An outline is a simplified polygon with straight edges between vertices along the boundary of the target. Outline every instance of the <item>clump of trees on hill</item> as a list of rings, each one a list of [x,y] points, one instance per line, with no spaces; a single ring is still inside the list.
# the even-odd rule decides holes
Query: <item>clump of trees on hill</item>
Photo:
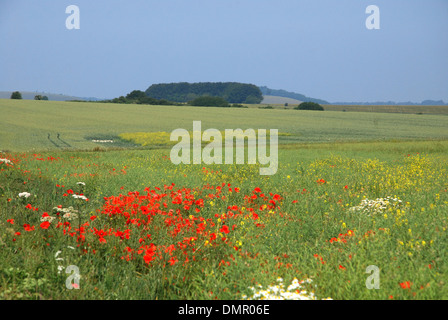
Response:
[[[154,84],[149,87],[145,92],[148,97],[159,99],[164,99],[183,103],[192,101],[197,98],[204,96],[220,97],[230,103],[235,103],[258,104],[264,99],[261,91],[257,86],[250,84],[246,84],[234,82],[209,82],[193,83],[181,82],[179,83],[170,83]]]
[[[324,111],[324,109],[320,104],[313,102],[303,102],[293,109],[300,110],[313,110]]]
[[[225,99],[221,97],[205,95],[197,97],[187,103],[183,103],[175,102],[169,100],[163,99],[157,99],[152,97],[148,97],[144,91],[138,90],[134,90],[125,96],[121,96],[117,98],[106,100],[102,100],[97,102],[106,103],[135,104],[162,105],[175,105],[179,106],[184,105],[196,106],[219,107],[247,108],[248,107],[241,104],[235,103],[231,104]]]
[[[178,103],[171,101],[170,101],[163,99],[157,99],[149,97],[143,91],[139,90],[135,90],[124,96],[120,96],[120,97],[108,100],[103,100],[99,102],[111,103],[132,104],[139,104],[160,105],[179,105]]]
[[[48,100],[50,99],[46,96],[39,95],[35,95],[34,100]]]
[[[18,91],[14,91],[16,92],[12,92],[10,99],[22,99],[22,96],[20,92]]]

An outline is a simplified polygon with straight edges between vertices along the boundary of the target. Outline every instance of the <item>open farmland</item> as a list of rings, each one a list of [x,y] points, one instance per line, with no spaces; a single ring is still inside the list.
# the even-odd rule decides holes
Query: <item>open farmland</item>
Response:
[[[89,103],[0,100],[0,230],[0,299],[253,299],[278,297],[296,299],[447,299],[447,268],[448,189],[448,129],[446,116],[332,111],[318,112],[286,110],[154,106]],[[117,137],[122,134],[157,133],[162,136],[177,128],[191,130],[193,120],[201,120],[203,129],[249,128],[279,129],[279,168],[274,176],[260,176],[259,165],[174,165],[170,160],[170,148],[161,143],[154,150],[150,144],[143,147]],[[367,266],[377,266],[380,271],[380,290],[366,289]],[[79,290],[66,290],[67,266],[76,266],[80,272]]]
[[[0,100],[0,150],[28,151],[33,150],[86,149],[129,146],[126,142],[116,140],[121,133],[152,132],[163,132],[168,133],[177,128],[192,129],[193,120],[201,120],[203,130],[210,128],[223,129],[252,128],[277,129],[286,135],[280,136],[279,143],[296,143],[408,139],[448,139],[448,120],[446,116],[435,115],[397,114],[357,112],[310,112],[306,111],[246,108],[222,108],[134,105],[43,101]],[[114,140],[114,143],[93,142],[92,140]]]

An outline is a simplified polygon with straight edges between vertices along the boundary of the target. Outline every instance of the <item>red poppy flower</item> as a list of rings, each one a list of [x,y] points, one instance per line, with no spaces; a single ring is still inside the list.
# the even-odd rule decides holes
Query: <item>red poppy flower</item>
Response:
[[[34,226],[30,226],[29,224],[24,224],[24,230],[30,232],[28,231],[32,231],[36,228]]]
[[[222,232],[226,234],[228,234],[230,230],[229,230],[228,226],[224,225],[220,230]]]
[[[412,284],[410,281],[405,281],[407,282],[400,283],[401,288],[404,289],[410,289],[410,288]]]
[[[169,265],[173,265],[178,262],[178,259],[174,258],[176,257],[172,257],[167,261],[171,264]]]
[[[42,229],[48,229],[50,225],[50,222],[46,221],[45,221],[41,223],[40,226]]]

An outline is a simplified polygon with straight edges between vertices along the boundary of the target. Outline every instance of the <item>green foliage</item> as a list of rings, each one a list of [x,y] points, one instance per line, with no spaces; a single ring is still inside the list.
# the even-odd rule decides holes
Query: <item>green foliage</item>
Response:
[[[0,299],[104,300],[171,299],[241,299],[243,294],[252,295],[248,287],[264,288],[281,277],[287,286],[295,276],[298,280],[313,279],[307,290],[312,290],[317,298],[399,300],[447,299],[447,210],[448,196],[446,192],[447,158],[447,144],[434,141],[378,142],[303,144],[290,149],[279,149],[279,171],[268,179],[259,175],[257,165],[174,165],[168,160],[169,150],[135,150],[99,152],[45,152],[37,156],[46,159],[51,156],[60,161],[39,161],[33,152],[17,154],[0,154],[0,158],[18,158],[21,162],[13,167],[1,167],[0,186],[4,186],[4,192],[0,194]],[[209,218],[204,224],[214,223],[218,231],[226,220],[231,230],[226,238],[238,248],[208,246],[202,241],[197,244],[206,255],[199,253],[183,266],[185,257],[180,250],[172,252],[180,261],[172,265],[146,265],[142,255],[135,253],[132,260],[121,259],[128,253],[119,250],[126,246],[137,248],[152,242],[158,246],[171,236],[165,219],[151,219],[151,238],[140,244],[137,225],[100,213],[105,197],[138,190],[142,196],[145,187],[159,187],[169,196],[172,191],[162,189],[171,185],[188,187],[195,199],[202,198],[224,182],[239,188],[239,192],[227,192],[227,187],[221,189],[226,198],[205,199],[203,205],[179,206],[179,217],[199,216],[194,210],[198,208]],[[80,206],[81,220],[71,220],[73,233],[80,221],[99,230],[132,230],[129,240],[109,235],[106,243],[100,243],[91,231],[84,233],[90,246],[81,246],[76,237],[65,235],[54,221],[46,231],[40,227],[42,212],[51,212],[55,205],[76,206],[74,198],[62,196],[68,188],[80,193],[77,181],[86,182],[84,193],[90,200]],[[399,208],[390,203],[383,212],[367,212],[357,209],[364,199],[373,200],[391,195],[403,201]],[[65,286],[68,275],[65,271],[68,265],[78,265],[81,275],[80,290],[67,290]],[[267,196],[271,193],[281,195],[282,199],[275,208],[264,208],[261,197],[249,201],[257,186]],[[381,290],[367,290],[368,265],[380,266]],[[251,203],[260,204],[254,211],[259,218],[240,219]],[[25,191],[33,195],[25,201],[17,193]],[[232,218],[221,221],[222,216],[231,212],[239,213]],[[36,226],[33,232],[24,231],[24,223]],[[33,212],[24,207],[29,203],[40,210]],[[239,113],[260,112],[249,109],[234,111]],[[411,288],[405,289],[400,285],[409,281]],[[290,111],[290,115],[299,117],[301,113]],[[107,110],[107,106],[91,104],[97,107]],[[173,208],[173,203],[167,201],[168,208]],[[184,240],[183,234],[179,234],[179,241]],[[228,209],[237,205],[238,211]]]
[[[228,102],[224,99],[220,97],[206,96],[201,96],[189,102],[190,106],[204,106],[223,107],[229,107],[229,106]]]
[[[140,90],[134,90],[125,96],[127,97],[125,98],[130,99],[136,99],[145,98],[146,96],[145,92],[144,92]]]
[[[11,94],[11,99],[22,99],[22,96],[20,92],[18,91],[16,91]]]
[[[313,110],[324,111],[324,108],[320,105],[318,103],[312,102],[304,102],[302,103],[293,109],[300,110]]]
[[[34,100],[49,100],[47,96],[37,95],[35,95]]]
[[[157,84],[151,85],[146,91],[146,95],[156,99],[165,99],[178,102],[188,102],[193,100],[198,97],[206,95],[220,97],[232,103],[247,103],[256,104],[261,102],[263,98],[261,91],[257,86],[250,84],[246,84],[234,82],[223,82],[213,83],[211,82],[195,83],[180,82],[182,83]]]
[[[108,103],[131,104],[137,104],[160,105],[179,105],[177,103],[163,99],[157,99],[149,97],[143,91],[139,90],[133,90],[133,91],[126,95],[126,98],[125,96],[121,96],[117,98],[115,98],[111,100],[104,100],[98,102]]]

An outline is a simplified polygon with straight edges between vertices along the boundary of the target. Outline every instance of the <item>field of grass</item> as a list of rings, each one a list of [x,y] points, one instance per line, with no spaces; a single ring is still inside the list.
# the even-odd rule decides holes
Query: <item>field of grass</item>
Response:
[[[271,298],[284,288],[283,298],[352,299],[447,299],[448,157],[447,122],[444,116],[342,112],[312,112],[288,110],[236,109],[118,105],[109,104],[0,100],[0,141],[0,156],[0,299],[226,299]],[[271,176],[260,176],[259,165],[174,165],[169,158],[171,149],[126,149],[130,142],[120,142],[123,150],[113,149],[90,140],[114,138],[123,133],[152,132],[169,132],[177,127],[192,130],[192,120],[201,120],[203,129],[250,128],[276,129],[287,134],[280,137],[278,172]],[[379,267],[379,289],[366,289],[369,265]],[[69,266],[75,266],[80,273],[79,290],[67,290],[66,281],[72,274]],[[100,144],[104,152],[91,151]]]
[[[423,105],[322,105],[326,111],[360,112],[379,113],[396,113],[403,114],[426,115],[448,115],[448,105],[431,105],[427,106]],[[263,103],[265,104],[251,105],[246,105],[250,108],[259,108],[266,107],[267,104],[276,109],[282,109],[291,110],[299,104],[290,103],[285,108],[284,103],[280,104],[271,103]]]
[[[178,128],[192,130],[193,120],[201,120],[203,130],[210,128],[223,129],[252,128],[275,129],[292,135],[280,137],[280,143],[295,143],[408,139],[448,139],[447,117],[438,115],[430,115],[354,112],[322,112],[249,108],[223,108],[160,106],[44,101],[7,100],[3,99],[0,103],[0,150],[27,151],[33,150],[84,149],[119,147],[132,146],[118,139],[119,134],[138,132],[169,132]],[[91,140],[114,140],[114,143],[96,143]]]

